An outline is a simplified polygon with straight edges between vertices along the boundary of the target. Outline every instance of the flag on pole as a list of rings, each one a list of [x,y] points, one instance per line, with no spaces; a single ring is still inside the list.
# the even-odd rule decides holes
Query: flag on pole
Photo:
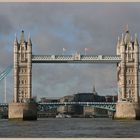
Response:
[[[88,48],[85,48],[85,54],[86,56],[86,51],[88,51]]]
[[[89,48],[85,48],[85,51],[89,50],[87,49]]]
[[[64,49],[63,47],[63,52],[66,51],[65,47]]]
[[[63,52],[62,55],[64,55],[64,53],[66,50],[67,49],[63,48]]]

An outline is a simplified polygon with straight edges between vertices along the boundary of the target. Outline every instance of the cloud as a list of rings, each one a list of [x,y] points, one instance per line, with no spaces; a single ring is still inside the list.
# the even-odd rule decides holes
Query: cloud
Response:
[[[7,35],[12,31],[13,27],[11,21],[4,15],[0,14],[0,34],[1,36],[6,35]]]
[[[29,31],[31,34],[33,45],[33,54],[63,54],[62,49],[65,48],[66,49],[65,54],[72,54],[77,51],[84,55],[84,48],[92,48],[87,54],[99,55],[100,54],[111,55],[115,55],[116,51],[116,44],[118,35],[125,31],[125,26],[127,23],[133,36],[136,31],[139,35],[140,11],[140,3],[71,3],[67,4],[61,3],[15,3],[13,4],[9,3],[4,4],[0,4],[0,44],[1,48],[0,55],[0,66],[2,70],[6,68],[12,61],[12,50],[14,35],[16,31],[19,40],[20,38],[20,32],[23,28],[25,31],[25,38],[27,39]],[[108,94],[108,91],[103,89],[110,89],[112,86],[117,88],[116,77],[116,65],[79,64],[33,64],[33,95],[37,95],[38,97],[45,96],[49,97],[54,96],[58,97],[63,96],[69,94],[74,94],[78,92],[88,92],[92,91],[93,84],[95,84],[98,91],[102,94]],[[10,102],[13,93],[12,80],[12,73],[7,81],[9,93],[9,100]],[[3,86],[1,83],[0,88],[3,92]]]

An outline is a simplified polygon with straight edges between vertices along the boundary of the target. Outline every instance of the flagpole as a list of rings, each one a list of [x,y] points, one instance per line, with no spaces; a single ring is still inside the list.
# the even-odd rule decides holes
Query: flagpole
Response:
[[[87,48],[85,48],[85,56],[86,54]]]
[[[64,54],[64,49],[63,47],[62,54],[63,56]]]
[[[62,55],[64,55],[64,53],[66,50],[67,49],[63,48],[63,52]]]

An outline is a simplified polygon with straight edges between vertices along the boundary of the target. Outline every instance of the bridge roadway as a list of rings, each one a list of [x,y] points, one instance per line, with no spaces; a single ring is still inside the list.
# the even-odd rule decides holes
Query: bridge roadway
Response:
[[[54,108],[58,108],[60,106],[77,105],[86,106],[92,106],[96,108],[106,109],[114,112],[115,110],[116,112],[116,102],[61,102],[63,103],[59,102],[52,102],[50,103],[37,103],[38,107],[39,112],[40,111],[43,111]],[[7,107],[8,109],[8,104],[6,103],[0,103],[0,108],[6,109]]]
[[[73,55],[32,55],[32,63],[119,63],[121,61],[121,57],[117,55],[84,55],[77,54]]]

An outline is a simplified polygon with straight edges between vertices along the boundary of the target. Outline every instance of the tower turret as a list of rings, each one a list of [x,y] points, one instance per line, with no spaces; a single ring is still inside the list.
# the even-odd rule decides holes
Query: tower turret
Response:
[[[124,35],[122,33],[120,44],[120,46],[124,46],[125,44],[124,39]]]
[[[21,34],[20,43],[24,43],[25,42],[24,35],[24,31],[22,29]]]
[[[18,42],[16,34],[15,35],[14,45],[18,45]]]
[[[137,76],[134,77],[135,89],[134,91],[135,95],[135,102],[139,102],[139,79],[138,75],[139,71],[139,45],[138,41],[137,34],[135,34],[134,41],[134,67],[135,75]]]
[[[16,34],[15,34],[14,47],[14,52],[17,52],[18,50],[18,44],[19,46],[18,42]]]
[[[32,69],[32,44],[30,36],[30,33],[28,37],[27,48],[27,56],[28,62],[27,66],[28,70],[27,72],[28,76],[28,83],[27,92],[29,93],[28,97],[31,98],[32,94],[31,96],[32,91],[32,87],[31,83],[32,77],[31,73]]]
[[[14,47],[14,54],[13,59],[14,57],[14,67],[13,71],[14,77],[14,99],[13,99],[15,103],[17,100],[17,95],[18,91],[17,87],[18,81],[17,74],[18,76],[18,59],[19,61],[18,54],[19,53],[18,48],[19,46],[16,34],[15,33]]]
[[[118,36],[117,49],[117,55],[120,55],[120,37]]]
[[[30,53],[32,50],[32,43],[31,38],[29,33],[28,37],[27,48],[27,49]]]
[[[29,33],[28,40],[28,45],[32,46],[32,44],[30,35]]]
[[[135,34],[134,43],[135,49],[139,50],[137,49],[139,49],[138,45],[139,46],[137,35],[138,34]]]
[[[127,27],[124,39],[125,44],[127,44],[131,41],[129,32],[128,27]]]

